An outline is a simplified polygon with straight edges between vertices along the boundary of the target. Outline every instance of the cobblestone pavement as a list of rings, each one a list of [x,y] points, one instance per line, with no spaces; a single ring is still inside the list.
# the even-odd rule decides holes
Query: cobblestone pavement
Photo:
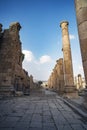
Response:
[[[0,100],[0,130],[87,130],[87,123],[82,117],[77,114],[62,101],[60,97],[56,94],[48,91],[48,93],[46,90],[45,94],[39,95],[38,93],[36,96],[31,94],[30,96],[18,97],[13,97],[9,99]]]

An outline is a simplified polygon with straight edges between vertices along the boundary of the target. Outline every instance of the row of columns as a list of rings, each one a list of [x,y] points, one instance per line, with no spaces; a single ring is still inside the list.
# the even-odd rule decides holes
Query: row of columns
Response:
[[[50,78],[49,76],[48,84],[49,88],[59,92],[60,93],[61,93],[65,90],[63,90],[64,83],[64,79],[63,66],[63,60],[61,57],[60,59],[56,61],[56,64],[53,70],[53,73],[52,71]]]
[[[68,93],[72,93],[75,92],[75,88],[74,83],[73,74],[72,59],[71,54],[70,41],[69,39],[68,24],[70,24],[66,21],[64,21],[60,23],[60,27],[62,28],[62,34],[63,50],[63,71],[64,83],[63,88],[64,86],[64,92]],[[87,85],[87,0],[75,0],[76,15],[77,19],[78,31],[80,44],[82,59],[83,66],[85,77],[86,83]],[[58,81],[59,81],[59,77],[58,76],[60,75],[54,74],[61,70],[56,67],[55,67],[54,70],[51,75],[48,81],[48,85],[51,87],[52,87],[56,86],[59,91],[60,85]],[[58,69],[56,70],[55,68],[56,68]],[[57,64],[56,66],[58,66]]]
[[[57,60],[57,64],[56,64],[50,77],[48,81],[48,85],[51,89],[52,88],[60,93],[64,93],[66,95],[64,96],[71,97],[72,94],[71,93],[75,94],[75,91],[76,89],[74,85],[73,69],[72,64],[72,60],[71,51],[70,42],[68,28],[69,23],[66,21],[64,21],[60,23],[60,26],[62,30],[62,41],[63,45],[62,43],[63,49],[62,47],[63,53],[63,58],[59,58],[61,59]]]

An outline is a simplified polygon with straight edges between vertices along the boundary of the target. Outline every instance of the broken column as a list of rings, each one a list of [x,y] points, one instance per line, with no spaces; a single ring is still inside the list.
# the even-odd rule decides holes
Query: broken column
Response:
[[[87,0],[75,0],[75,6],[76,10],[77,22],[78,30],[80,45],[81,52],[83,67],[85,76],[86,84],[86,89],[87,87]],[[87,91],[84,97],[85,97],[84,104],[84,105],[87,109]]]
[[[83,67],[85,76],[86,83],[87,85],[87,0],[75,0],[76,13],[77,19],[78,31],[80,43],[81,52],[82,58]]]
[[[71,53],[70,42],[68,28],[69,23],[66,21],[64,21],[60,23],[60,27],[62,28],[62,34],[63,48],[64,63],[64,77],[65,91],[66,93],[70,93],[74,92],[75,88],[74,84],[73,73],[72,60]]]

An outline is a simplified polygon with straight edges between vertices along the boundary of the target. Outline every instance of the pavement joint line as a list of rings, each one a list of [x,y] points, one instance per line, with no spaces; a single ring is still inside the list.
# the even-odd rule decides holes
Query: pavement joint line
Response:
[[[79,114],[84,118],[87,120],[87,114],[80,109],[78,108],[74,105],[67,101],[65,100],[67,99],[61,98],[64,102],[66,104],[73,109],[75,110],[73,111],[75,111]]]
[[[53,118],[54,125],[56,129],[57,130],[58,130],[57,126],[54,120],[52,113],[50,109],[49,102],[47,101],[49,108],[49,110],[51,114],[52,120]]]

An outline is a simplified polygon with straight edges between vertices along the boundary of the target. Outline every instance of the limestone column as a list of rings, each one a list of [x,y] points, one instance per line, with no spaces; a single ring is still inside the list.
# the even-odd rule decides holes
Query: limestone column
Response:
[[[54,69],[53,68],[54,76],[54,90],[58,89],[57,88],[57,76],[56,65]]]
[[[59,83],[59,92],[61,95],[64,91],[64,77],[63,64],[63,58],[61,58],[55,62],[57,62],[57,70],[59,77],[58,75]]]
[[[81,52],[82,58],[83,67],[85,76],[86,83],[87,85],[87,0],[75,0],[76,13],[77,19],[78,31],[80,43]]]
[[[57,61],[58,61],[57,59],[56,63],[57,63],[55,67],[57,75],[56,73],[56,88],[57,86],[56,90],[59,91],[59,69]]]
[[[68,28],[69,23],[66,21],[64,21],[60,23],[60,26],[62,30],[62,35],[63,49],[64,64],[64,80],[65,88],[65,92],[72,92],[74,87],[73,71],[72,62],[71,52],[70,43]]]
[[[51,80],[51,87],[53,90],[54,86],[54,80],[53,75],[54,75],[52,71]]]
[[[34,86],[33,81],[33,77],[34,76],[30,75],[30,88],[32,89]]]
[[[51,78],[51,90],[53,87],[53,73],[52,71]]]
[[[81,74],[78,74],[78,85],[79,89],[82,89],[82,78]]]

